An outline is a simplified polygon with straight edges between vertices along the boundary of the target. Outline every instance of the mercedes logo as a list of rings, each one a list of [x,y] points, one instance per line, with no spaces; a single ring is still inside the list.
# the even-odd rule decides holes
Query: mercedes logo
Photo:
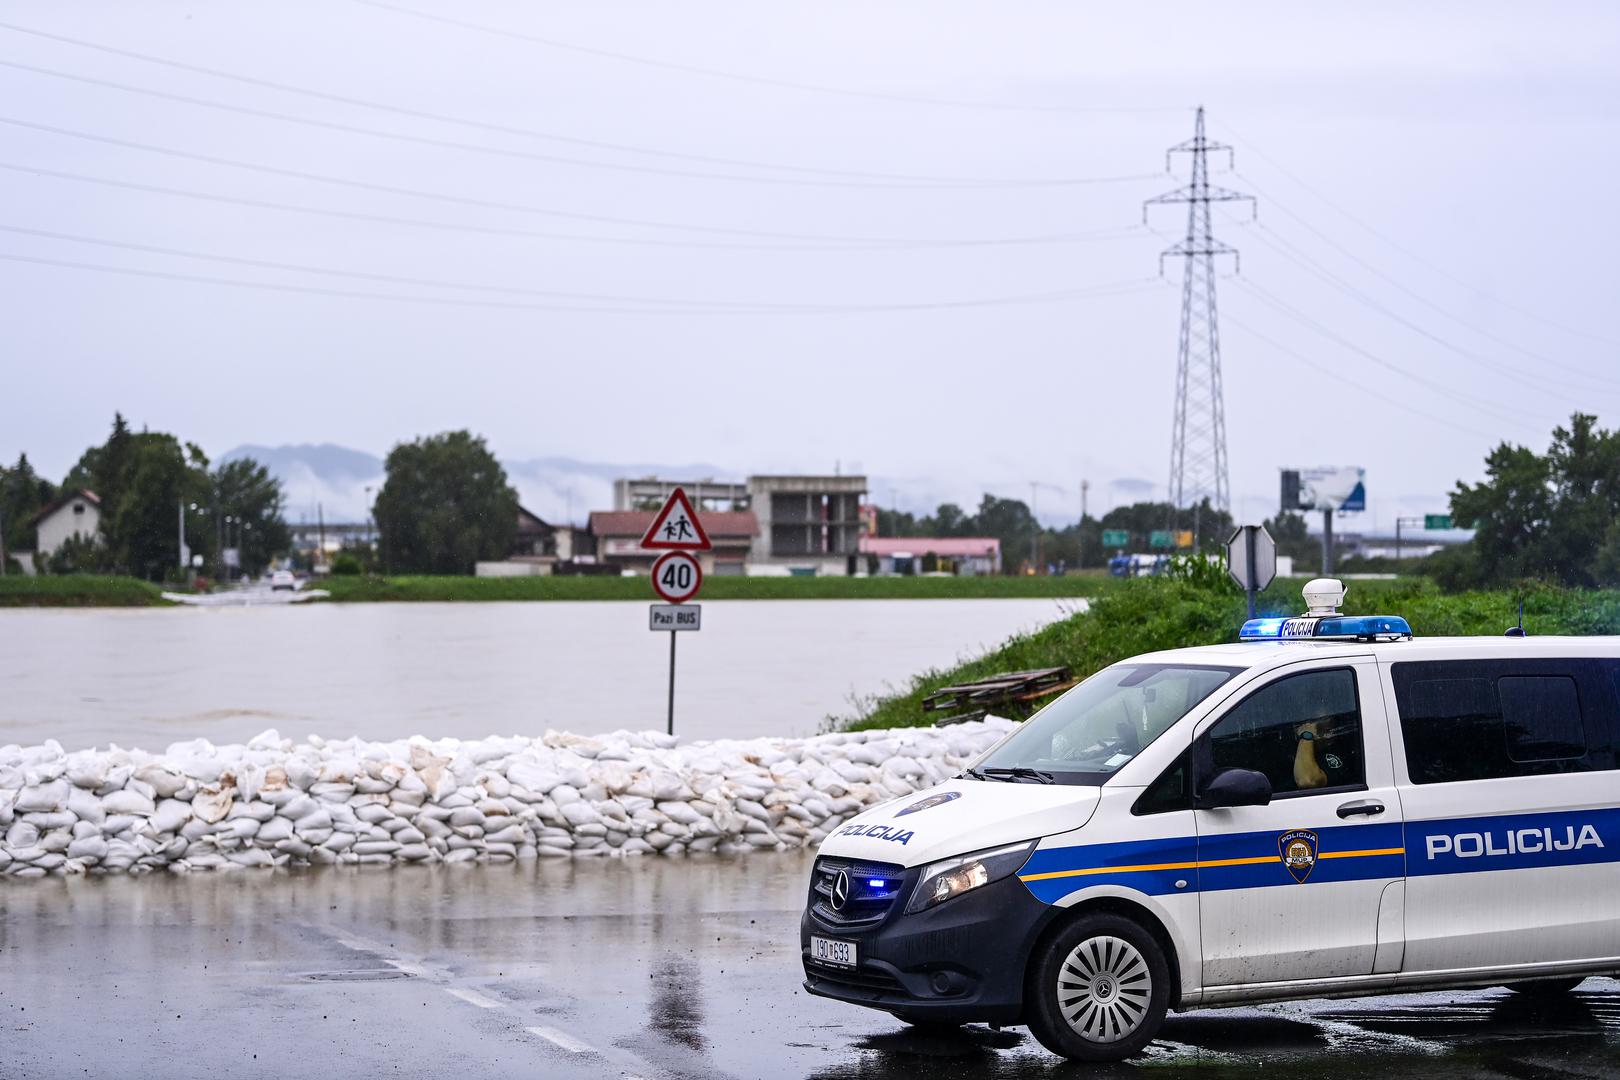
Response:
[[[842,912],[849,899],[850,893],[850,881],[847,871],[839,870],[834,878],[831,889],[831,906],[834,911]]]

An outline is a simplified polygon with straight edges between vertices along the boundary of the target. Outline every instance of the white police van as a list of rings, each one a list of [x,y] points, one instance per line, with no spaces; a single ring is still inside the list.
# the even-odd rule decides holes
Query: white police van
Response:
[[[808,992],[887,1011],[908,1022],[1025,1024],[1050,1051],[1081,1060],[1117,1060],[1141,1050],[1169,1011],[1296,998],[1503,985],[1528,993],[1563,993],[1588,976],[1620,971],[1620,638],[1414,639],[1404,618],[1337,616],[1343,585],[1321,579],[1306,586],[1307,617],[1251,620],[1236,644],[1146,654],[1098,672],[1022,724],[949,783],[866,811],[830,835],[819,850],[800,933]]]

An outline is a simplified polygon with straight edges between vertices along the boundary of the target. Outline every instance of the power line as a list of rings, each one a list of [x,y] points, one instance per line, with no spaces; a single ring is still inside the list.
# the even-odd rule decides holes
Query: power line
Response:
[[[1507,309],[1512,310],[1535,321],[1570,334],[1620,348],[1620,341],[1561,323],[1492,293],[1454,274],[1450,271],[1400,243],[1354,214],[1302,179],[1228,125],[1223,123],[1223,127],[1235,138],[1284,176],[1341,215],[1393,249],[1464,289]]]
[[[967,247],[1080,242],[1101,238],[1101,231],[1002,238],[958,238],[931,240],[827,234],[807,234],[703,225],[567,211],[527,204],[474,198],[348,178],[182,150],[0,115],[0,123],[75,139],[240,170],[382,194],[396,195],[482,209],[522,213],[605,225],[657,229],[715,235],[824,245],[828,251],[891,247]],[[459,226],[377,216],[377,220],[439,228],[459,228],[479,232],[502,232],[473,226]],[[130,182],[104,180],[82,174],[40,169],[39,173],[89,182],[131,186]],[[234,201],[227,197],[145,185],[142,189],[222,201]],[[249,200],[249,204],[307,213],[327,213],[317,209]],[[333,212],[339,216],[369,218],[374,216]],[[513,235],[550,235],[517,231]],[[27,172],[28,166],[5,166]],[[616,242],[606,237],[600,242]]]
[[[1342,372],[1314,362],[1281,344],[1245,322],[1227,313],[1226,322],[1236,326],[1305,367],[1388,405],[1424,419],[1470,434],[1493,440],[1499,439],[1500,435],[1459,424],[1449,419],[1417,408],[1407,403],[1373,389],[1365,383],[1345,376]]]
[[[1134,226],[1046,237],[873,242],[862,244],[838,244],[737,243],[649,237],[616,237],[487,226],[376,214],[225,195],[0,161],[0,169],[27,175],[35,175],[152,194],[159,194],[215,203],[347,220],[472,234],[601,244],[691,249],[813,253],[830,254],[982,247],[1027,244],[1073,244],[1121,239],[1141,232]]]
[[[1379,302],[1371,296],[1320,265],[1285,239],[1261,225],[1262,241],[1274,250],[1346,295],[1447,350],[1496,372],[1527,388],[1562,401],[1568,397],[1545,384],[1555,381],[1544,377],[1534,378],[1521,374],[1517,369],[1458,345],[1410,320]],[[1612,385],[1580,385],[1561,380],[1559,384],[1585,393],[1614,393],[1620,389]],[[1278,242],[1274,242],[1266,236],[1274,237]]]
[[[1157,174],[1148,173],[1123,176],[1067,178],[1035,181],[889,182],[757,176],[706,172],[585,159],[394,132],[328,120],[321,120],[179,94],[2,59],[1,67],[189,105],[319,129],[386,140],[501,157],[629,173],[763,185],[901,190],[989,191],[1004,188],[1053,188],[1135,182],[1157,178]]]
[[[366,6],[490,35],[544,46],[550,48],[665,70],[757,85],[862,99],[931,106],[992,111],[1075,114],[1134,114],[1188,112],[1188,106],[1075,106],[1004,103],[938,98],[926,96],[854,89],[747,74],[624,53],[477,23],[374,0],[353,0]]]
[[[194,64],[16,24],[0,21],[1,29],[168,68],[330,102],[483,131],[604,150],[703,163],[855,179],[937,185],[1009,186],[1044,186],[1067,183],[1063,180],[955,177],[899,174],[795,165],[677,151],[565,135],[524,127],[495,123],[313,89],[282,82]]]
[[[1481,326],[1474,320],[1456,314],[1433,302],[1356,254],[1313,225],[1305,218],[1281,204],[1276,204],[1276,208],[1355,263],[1424,306],[1478,335],[1551,366],[1561,368],[1598,383],[1597,389],[1620,389],[1615,383],[1603,388],[1601,379],[1585,369],[1524,347]],[[1344,288],[1386,314],[1449,349],[1494,367],[1494,361],[1462,346],[1458,346],[1396,315],[1360,291],[1345,283]],[[1280,241],[1296,252],[1299,247],[1278,236]],[[1262,231],[1276,235],[1262,223],[1258,224]],[[1540,388],[1541,382],[1528,382],[1533,387]]]
[[[1381,367],[1449,398],[1473,403],[1475,407],[1495,414],[1498,418],[1512,422],[1531,424],[1539,422],[1498,403],[1463,392],[1454,385],[1448,385],[1414,373],[1353,342],[1247,279],[1237,279],[1238,285],[1273,308],[1331,341]]]
[[[1157,278],[1065,290],[1000,297],[861,305],[818,305],[763,307],[665,307],[639,308],[570,304],[537,304],[373,292],[236,279],[5,253],[0,253],[0,260],[126,276],[287,293],[453,307],[558,312],[676,315],[815,315],[870,314],[1018,306],[1106,298],[1156,289]],[[345,272],[315,268],[312,272],[348,276]],[[213,259],[219,257],[193,254],[186,257]],[[688,301],[656,301],[660,303],[692,303]]]

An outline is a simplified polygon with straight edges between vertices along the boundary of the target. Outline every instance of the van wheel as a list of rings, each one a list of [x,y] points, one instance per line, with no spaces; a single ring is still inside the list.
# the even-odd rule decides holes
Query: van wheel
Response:
[[[1081,1061],[1118,1061],[1136,1054],[1156,1035],[1164,1020],[1169,1000],[1169,966],[1160,945],[1140,924],[1119,915],[1102,913],[1080,917],[1056,934],[1033,966],[1026,998],[1026,1015],[1031,1032],[1050,1052]]]
[[[1585,977],[1567,977],[1561,978],[1510,983],[1505,988],[1515,993],[1534,998],[1546,998],[1562,996],[1569,993],[1585,981]]]

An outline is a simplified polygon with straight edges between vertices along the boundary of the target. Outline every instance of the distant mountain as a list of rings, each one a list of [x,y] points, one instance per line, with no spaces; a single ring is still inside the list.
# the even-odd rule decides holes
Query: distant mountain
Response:
[[[269,447],[242,445],[223,454],[223,462],[251,456],[283,482],[287,517],[290,522],[314,521],[321,514],[327,522],[365,520],[369,503],[384,479],[384,459],[370,453],[327,443]],[[709,464],[598,463],[556,456],[502,462],[524,506],[548,521],[583,523],[590,511],[612,508],[612,480],[623,477],[660,476],[683,479],[741,479],[736,471]]]

